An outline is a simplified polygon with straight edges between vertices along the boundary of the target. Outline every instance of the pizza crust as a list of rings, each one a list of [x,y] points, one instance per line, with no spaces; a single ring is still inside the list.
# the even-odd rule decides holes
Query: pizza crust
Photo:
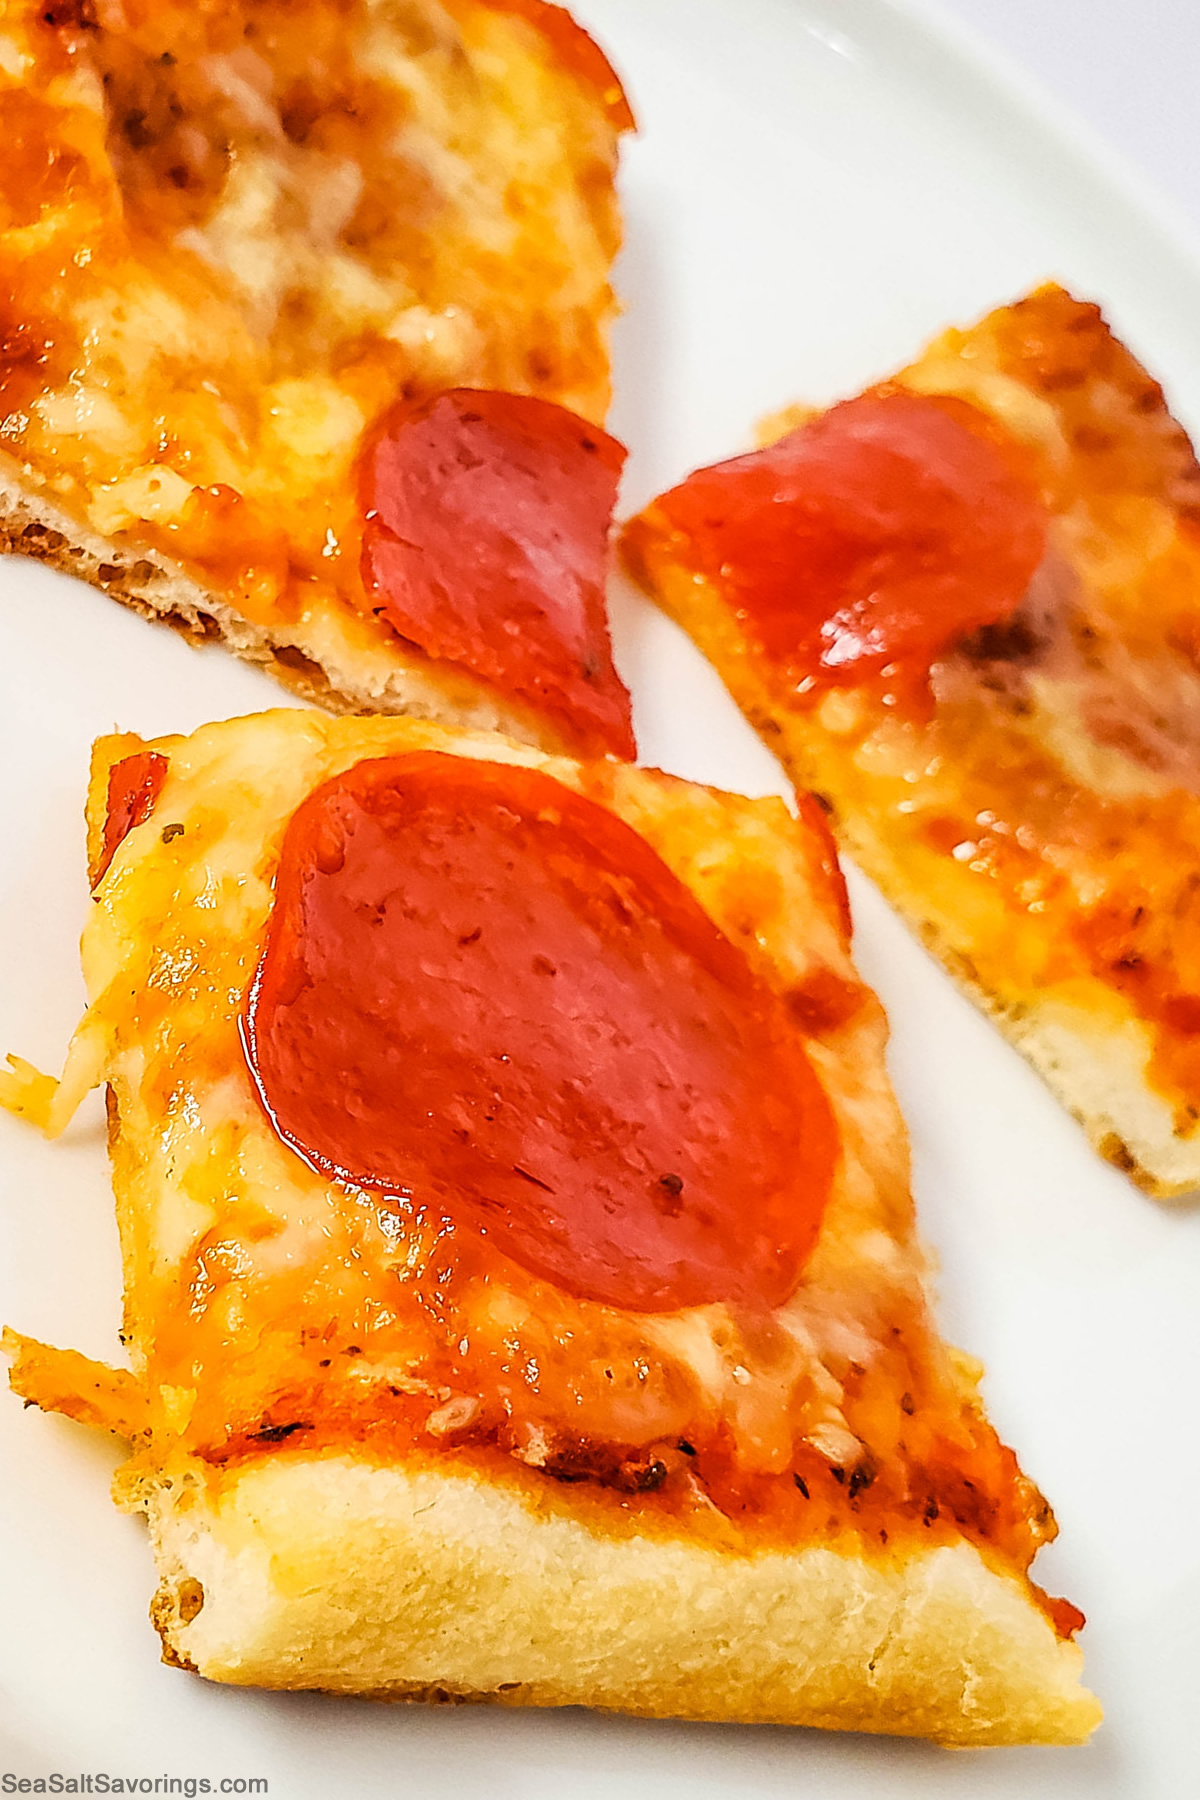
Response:
[[[249,620],[217,592],[201,585],[175,561],[121,533],[108,539],[76,517],[5,458],[0,458],[0,552],[27,555],[91,584],[144,617],[170,625],[196,647],[219,641],[239,658],[266,671],[299,696],[332,712],[406,715],[471,728],[497,731],[552,752],[567,748],[550,719],[501,695],[460,668],[433,660],[393,636],[385,644],[366,622],[329,604],[315,606],[296,620],[280,619],[268,627]]]
[[[136,1445],[117,1492],[149,1517],[161,1584],[152,1611],[169,1662],[233,1684],[539,1705],[579,1704],[657,1716],[786,1722],[927,1736],[958,1743],[1082,1741],[1100,1717],[1080,1682],[1080,1651],[1061,1638],[1024,1570],[1037,1545],[1055,1534],[1050,1512],[1010,1458],[983,1479],[1013,1514],[1014,1542],[946,1506],[871,1512],[883,1484],[852,1485],[863,1445],[836,1369],[866,1371],[901,1319],[941,1372],[929,1401],[969,1435],[983,1425],[977,1367],[939,1342],[925,1311],[925,1263],[914,1235],[905,1132],[885,1075],[883,1012],[855,979],[833,846],[818,830],[795,832],[781,802],[741,800],[616,763],[603,769],[604,803],[636,829],[782,988],[834,1008],[807,1044],[837,1115],[844,1153],[806,1281],[760,1343],[719,1309],[633,1318],[497,1282],[457,1319],[480,1357],[516,1319],[523,1356],[554,1355],[566,1329],[584,1371],[641,1357],[700,1385],[698,1424],[714,1414],[762,1460],[784,1390],[804,1395],[805,1416],[788,1424],[836,1470],[836,1496],[779,1527],[752,1511],[744,1528],[679,1467],[669,1487],[613,1486],[588,1463],[556,1458],[535,1412],[519,1446],[456,1446],[418,1408],[397,1441],[371,1400],[420,1342],[324,1343],[351,1420],[360,1393],[365,1423],[326,1435],[320,1410],[294,1410],[291,1379],[249,1314],[178,1363],[162,1357],[161,1307],[179,1305],[156,1271],[185,1271],[210,1228],[244,1250],[245,1297],[270,1278],[273,1217],[299,1233],[328,1223],[328,1186],[266,1130],[256,1104],[218,1058],[190,1032],[181,1072],[198,1099],[163,1132],[160,1055],[125,1010],[130,993],[154,986],[134,947],[153,918],[154,948],[174,957],[172,911],[202,892],[223,897],[204,911],[203,991],[225,991],[241,947],[269,906],[273,831],[317,781],[372,754],[434,749],[539,768],[574,786],[587,771],[503,740],[422,725],[281,711],[154,743],[170,765],[153,816],[129,831],[100,884],[84,945],[85,976],[97,1006],[80,1032],[60,1092],[68,1109],[82,1087],[108,1080],[110,1147],[125,1270],[125,1336],[146,1408],[139,1421],[120,1382],[18,1341],[13,1383],[24,1399],[97,1422],[126,1417]],[[92,853],[103,829],[110,767],[146,744],[127,735],[97,744],[88,811]],[[218,1411],[203,1417],[209,1381],[248,1329],[255,1351]],[[651,1413],[631,1435],[629,1455],[669,1445]],[[440,1410],[452,1392],[418,1385],[421,1401]],[[908,1412],[900,1389],[878,1388],[880,1404]],[[237,1190],[244,1212],[203,1198]],[[235,792],[237,816],[208,834]],[[360,1306],[352,1285],[338,1306]]]
[[[1021,1583],[995,1570],[965,1541],[868,1558],[850,1544],[742,1554],[678,1537],[605,1530],[581,1514],[565,1491],[532,1492],[446,1459],[377,1465],[357,1456],[290,1454],[219,1473],[186,1466],[154,1488],[145,1500],[162,1581],[151,1611],[169,1661],[230,1684],[541,1706],[585,1705],[649,1716],[779,1723],[923,1736],[960,1745],[1082,1742],[1100,1721],[1099,1703],[1080,1686],[1081,1652],[1058,1638]]]

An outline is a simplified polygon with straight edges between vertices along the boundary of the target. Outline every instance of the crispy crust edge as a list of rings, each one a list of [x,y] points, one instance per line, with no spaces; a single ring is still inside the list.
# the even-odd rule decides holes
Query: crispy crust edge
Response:
[[[469,728],[493,730],[554,753],[568,748],[551,721],[508,701],[465,671],[422,656],[414,647],[354,642],[355,621],[343,620],[332,606],[268,628],[249,621],[220,594],[199,584],[177,563],[125,534],[106,539],[0,456],[0,554],[24,555],[81,579],[147,619],[168,625],[195,647],[218,642],[242,660],[265,671],[299,697],[335,714],[364,713],[411,716]]]
[[[1100,1721],[1100,1705],[1080,1684],[1081,1651],[1060,1639],[1015,1578],[992,1569],[966,1541],[869,1558],[849,1543],[745,1555],[677,1537],[599,1531],[556,1491],[530,1495],[446,1459],[382,1466],[355,1455],[291,1454],[217,1472],[186,1463],[157,1480],[144,1497],[162,1581],[151,1610],[168,1662],[225,1683],[427,1700],[489,1700],[512,1706],[584,1705],[655,1717],[791,1724],[920,1736],[956,1745],[1083,1742]]]

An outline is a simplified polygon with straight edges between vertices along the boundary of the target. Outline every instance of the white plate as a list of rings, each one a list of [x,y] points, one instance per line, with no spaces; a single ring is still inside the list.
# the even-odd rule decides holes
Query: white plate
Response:
[[[1039,1579],[1086,1608],[1088,1675],[1108,1706],[1108,1724],[1085,1750],[947,1753],[919,1744],[776,1730],[660,1725],[562,1713],[433,1712],[217,1689],[160,1666],[145,1610],[153,1584],[144,1533],[106,1500],[114,1454],[80,1429],[0,1401],[0,1773],[266,1779],[272,1796],[579,1796],[922,1796],[1163,1800],[1194,1791],[1200,1652],[1200,1568],[1195,1511],[1200,1482],[1200,1216],[1159,1210],[1096,1160],[1032,1075],[957,995],[870,891],[855,883],[860,961],[893,1015],[895,1076],[914,1134],[920,1214],[944,1265],[942,1317],[950,1334],[986,1359],[991,1412],[1058,1510],[1063,1538],[1038,1562]],[[792,397],[830,398],[890,369],[946,323],[971,317],[1051,274],[1100,299],[1194,427],[1200,423],[1200,271],[1145,202],[983,63],[915,15],[867,0],[579,0],[626,76],[645,129],[626,159],[628,229],[615,429],[633,445],[626,493],[632,506],[695,464],[745,444],[755,417]],[[0,1044],[56,1068],[82,1000],[75,945],[86,908],[80,811],[88,742],[115,724],[154,734],[279,702],[278,689],[214,651],[200,655],[67,580],[14,561],[0,571]],[[0,1318],[42,1338],[111,1357],[118,1323],[118,1266],[99,1109],[94,1103],[64,1143],[49,1147],[12,1121],[0,1120]],[[668,624],[626,593],[617,599],[620,658],[634,685],[645,759],[746,792],[780,789],[779,771],[736,715],[712,674]]]

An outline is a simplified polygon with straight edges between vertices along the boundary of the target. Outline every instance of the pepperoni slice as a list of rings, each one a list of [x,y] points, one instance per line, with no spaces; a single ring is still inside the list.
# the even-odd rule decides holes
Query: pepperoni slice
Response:
[[[690,566],[720,589],[764,652],[801,681],[852,684],[896,659],[928,664],[956,638],[1008,617],[1018,607],[1045,549],[1046,507],[1018,462],[1018,447],[978,410],[954,399],[881,388],[839,405],[762,451],[698,472],[656,504],[687,542]]]
[[[493,10],[517,14],[529,20],[548,40],[562,67],[593,88],[602,100],[611,125],[619,132],[636,128],[634,116],[619,79],[603,50],[575,20],[567,9],[544,0],[488,0]]]
[[[96,887],[107,871],[120,845],[131,830],[143,823],[151,816],[167,775],[168,759],[160,753],[148,751],[136,753],[115,763],[109,771],[106,798],[106,811],[100,856],[93,873],[92,886]]]
[[[630,760],[636,754],[628,695],[613,666],[605,609],[609,525],[625,451],[614,438],[547,400],[490,391],[459,389],[412,407],[404,403],[386,415],[363,460],[363,582],[378,614],[431,657],[463,664],[504,691],[550,713],[584,755],[611,753]]]
[[[612,813],[538,771],[426,753],[363,762],[317,789],[294,814],[285,836],[265,948],[242,1020],[246,1053],[265,1108],[283,1139],[321,1173],[436,1206],[518,1264],[578,1295],[636,1311],[668,1310],[721,1300],[772,1308],[792,1291],[817,1234],[838,1150],[832,1114],[794,1026],[778,999],[645,841]]]

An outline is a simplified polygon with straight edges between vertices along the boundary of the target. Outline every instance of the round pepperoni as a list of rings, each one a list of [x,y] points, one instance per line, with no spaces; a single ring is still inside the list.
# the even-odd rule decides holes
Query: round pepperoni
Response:
[[[363,762],[317,789],[299,808],[286,831],[267,940],[242,1023],[247,1054],[263,1103],[282,1138],[319,1172],[439,1209],[515,1262],[577,1295],[627,1309],[657,1311],[723,1300],[773,1308],[793,1291],[818,1230],[838,1150],[831,1110],[784,1006],[645,841],[606,808],[537,771],[429,753]]]
[[[584,755],[635,756],[629,696],[613,667],[605,604],[609,527],[625,451],[615,440],[569,411],[538,398],[461,388],[415,406],[403,404],[385,416],[363,458],[363,581],[377,615],[430,656],[463,665],[507,693],[552,715],[566,738]]]
[[[657,503],[669,522],[688,540],[690,565],[721,590],[765,654],[799,678],[849,684],[900,658],[926,665],[957,638],[1007,617],[1018,607],[1045,549],[1046,507],[1019,463],[1017,446],[980,412],[958,400],[882,388],[836,406],[762,451],[696,473]]]

